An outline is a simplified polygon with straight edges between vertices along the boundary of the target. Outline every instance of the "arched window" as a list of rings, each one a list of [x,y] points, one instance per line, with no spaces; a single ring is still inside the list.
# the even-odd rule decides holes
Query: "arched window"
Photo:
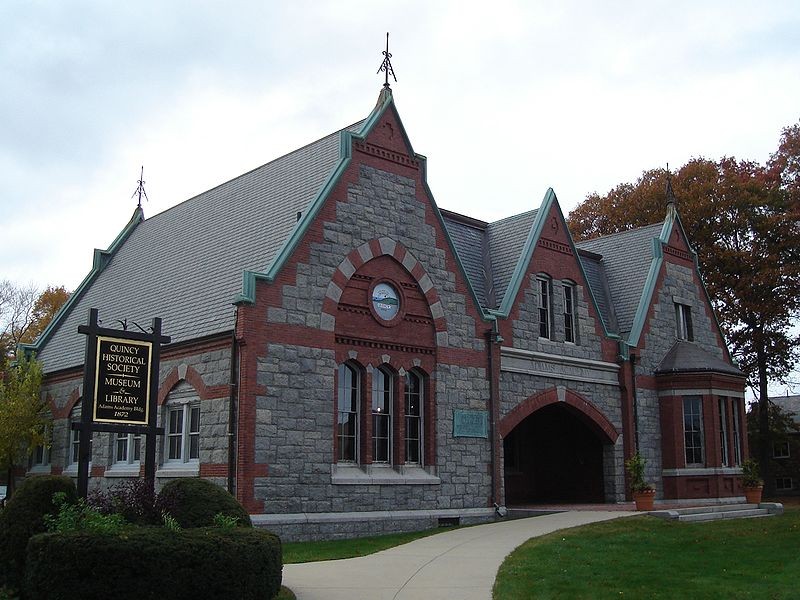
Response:
[[[374,463],[391,463],[391,440],[394,385],[394,375],[380,367],[374,371],[372,395],[372,435],[373,439],[372,454]]]
[[[184,381],[179,384],[169,393],[165,406],[164,418],[165,428],[165,436],[164,465],[176,465],[193,462],[199,462],[200,448],[200,400],[194,388]]]
[[[337,461],[342,462],[356,462],[358,458],[357,454],[359,429],[358,425],[359,417],[359,408],[361,393],[361,379],[359,371],[349,364],[341,364],[338,371],[337,410],[337,442],[338,450]]]
[[[413,371],[408,371],[405,377],[405,401],[404,405],[405,427],[405,464],[416,464],[421,465],[423,461],[423,410],[424,394],[422,377]]]

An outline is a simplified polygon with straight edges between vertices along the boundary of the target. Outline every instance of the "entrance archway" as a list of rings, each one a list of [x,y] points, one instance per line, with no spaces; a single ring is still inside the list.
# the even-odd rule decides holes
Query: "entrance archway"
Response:
[[[604,476],[604,456],[607,445],[613,444],[617,436],[615,428],[595,407],[575,394],[562,388],[550,390],[529,399],[500,422],[504,446],[504,476],[506,505],[516,505],[542,503],[601,503],[605,501]]]

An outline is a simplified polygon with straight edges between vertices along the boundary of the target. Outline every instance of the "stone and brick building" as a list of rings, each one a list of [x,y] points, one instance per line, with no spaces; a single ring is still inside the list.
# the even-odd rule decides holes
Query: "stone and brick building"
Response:
[[[647,458],[648,478],[658,487],[658,499],[708,501],[739,496],[738,466],[747,452],[743,407],[744,378],[730,358],[674,204],[666,204],[664,222],[576,245],[552,189],[535,209],[490,224],[439,208],[426,182],[426,158],[415,152],[387,87],[369,117],[145,220],[140,208],[107,251],[96,251],[91,272],[34,347],[46,370],[45,388],[54,419],[52,452],[37,453],[31,470],[74,474],[77,443],[70,426],[80,408],[85,338],[76,331],[95,307],[103,321],[147,323],[158,315],[172,341],[163,349],[158,403],[165,434],[159,446],[157,480],[200,475],[230,488],[256,520],[292,539],[420,528],[442,519],[468,521],[493,518],[496,508],[512,504],[621,502],[627,498],[623,461],[638,449]],[[92,443],[91,486],[106,486],[139,474],[143,442],[132,435],[98,433]]]

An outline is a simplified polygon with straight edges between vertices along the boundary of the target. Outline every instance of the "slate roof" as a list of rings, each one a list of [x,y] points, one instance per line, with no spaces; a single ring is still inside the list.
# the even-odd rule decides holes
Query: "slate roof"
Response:
[[[800,395],[791,395],[787,396],[778,396],[769,398],[770,402],[771,402],[779,407],[785,412],[793,414],[793,419],[795,422],[800,424]]]
[[[653,257],[652,246],[652,239],[659,237],[663,224],[659,223],[585,241],[575,243],[576,247],[601,255],[611,294],[611,298],[618,322],[620,333],[624,335],[630,333],[643,292]]]
[[[365,121],[361,121],[218,186],[139,223],[107,264],[52,333],[39,354],[46,373],[81,365],[84,358],[85,336],[77,334],[78,325],[86,323],[90,307],[98,308],[101,321],[108,327],[117,327],[112,321],[126,319],[148,327],[153,316],[160,316],[164,323],[164,334],[171,336],[173,343],[199,338],[232,330],[234,313],[233,301],[242,288],[242,270],[265,271],[295,227],[298,212],[305,211],[321,190],[340,160],[340,133],[345,130],[358,131]]]
[[[584,250],[578,250],[578,257],[583,267],[589,285],[595,298],[600,315],[604,322],[608,333],[618,333],[618,326],[615,309],[612,301],[607,276],[603,259],[600,255],[590,253]]]
[[[492,265],[493,284],[498,306],[502,305],[505,294],[511,281],[512,276],[521,256],[523,248],[532,228],[538,209],[537,209],[509,217],[489,224],[487,228],[488,242]]]
[[[488,308],[495,308],[489,304],[487,292],[487,285],[489,278],[486,273],[484,251],[486,243],[486,223],[470,219],[449,211],[442,211],[443,220],[470,282],[481,305]]]
[[[745,376],[741,370],[729,364],[704,350],[694,343],[682,340],[677,340],[656,370],[656,374],[678,373],[685,372],[713,372],[741,376]]]

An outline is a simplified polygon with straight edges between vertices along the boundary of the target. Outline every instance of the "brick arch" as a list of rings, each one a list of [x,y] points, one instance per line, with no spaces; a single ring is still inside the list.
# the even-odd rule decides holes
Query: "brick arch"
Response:
[[[419,286],[427,301],[433,318],[436,332],[445,332],[447,328],[442,305],[432,281],[422,265],[412,253],[400,243],[387,237],[373,239],[352,250],[338,266],[327,288],[322,310],[321,328],[328,331],[335,331],[335,326],[337,305],[350,279],[361,266],[373,259],[382,256],[391,256],[406,269]]]
[[[593,404],[576,393],[563,387],[554,387],[529,397],[502,419],[499,425],[499,432],[504,439],[510,432],[526,418],[538,410],[550,404],[563,403],[575,413],[601,437],[605,443],[615,443],[619,434],[614,426]]]
[[[201,400],[209,399],[209,391],[202,378],[193,367],[185,364],[181,364],[171,370],[159,388],[158,399],[158,406],[163,405],[169,393],[180,381],[185,380],[194,388]]]

